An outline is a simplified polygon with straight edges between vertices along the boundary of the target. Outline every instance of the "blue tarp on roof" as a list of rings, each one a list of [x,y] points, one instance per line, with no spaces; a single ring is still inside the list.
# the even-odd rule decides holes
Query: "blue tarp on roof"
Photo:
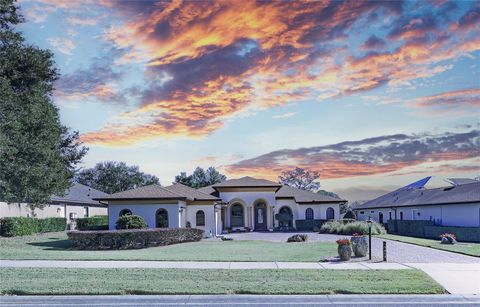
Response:
[[[420,189],[424,188],[424,187],[428,181],[433,177],[429,176],[422,179],[412,183],[400,189],[403,190]]]

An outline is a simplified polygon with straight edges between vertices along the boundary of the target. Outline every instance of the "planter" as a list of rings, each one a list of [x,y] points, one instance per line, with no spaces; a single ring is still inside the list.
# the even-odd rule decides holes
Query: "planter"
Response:
[[[341,261],[347,261],[351,259],[352,251],[351,245],[350,244],[346,244],[344,245],[339,245],[338,248],[338,254],[340,258]]]
[[[355,236],[351,238],[352,246],[353,251],[356,257],[364,257],[367,255],[368,249],[368,241],[366,236]]]

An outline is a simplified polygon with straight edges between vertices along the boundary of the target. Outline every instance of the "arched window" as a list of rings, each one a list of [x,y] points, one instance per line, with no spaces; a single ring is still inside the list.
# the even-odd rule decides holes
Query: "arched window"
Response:
[[[157,210],[156,215],[156,228],[168,228],[169,226],[168,215],[168,211],[165,209],[161,208]]]
[[[305,219],[308,220],[313,220],[314,218],[314,212],[312,208],[307,208],[305,212]]]
[[[289,227],[289,228],[293,227],[293,215],[292,211],[289,207],[283,206],[285,207],[280,208],[279,212],[277,216],[277,220],[279,221],[279,226],[282,227]]]
[[[231,208],[231,227],[243,227],[244,225],[243,208],[241,204],[234,204]]]
[[[200,210],[196,212],[196,226],[205,226],[205,215],[204,211]]]
[[[328,209],[327,207],[326,216],[327,220],[331,220],[334,219],[334,209],[330,207]]]
[[[122,209],[119,214],[120,218],[122,216],[128,215],[132,215],[132,214],[131,210],[127,209]]]

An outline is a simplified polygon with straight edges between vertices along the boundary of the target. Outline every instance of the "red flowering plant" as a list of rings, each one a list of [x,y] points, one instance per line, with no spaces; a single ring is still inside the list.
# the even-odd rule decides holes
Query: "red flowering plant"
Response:
[[[352,237],[362,237],[365,235],[362,233],[354,233],[353,232]]]
[[[337,239],[336,243],[341,246],[342,245],[351,245],[351,243],[349,239],[347,238],[343,238],[338,240]]]
[[[456,240],[456,236],[453,234],[449,233],[445,233],[439,236],[442,238],[444,238]]]

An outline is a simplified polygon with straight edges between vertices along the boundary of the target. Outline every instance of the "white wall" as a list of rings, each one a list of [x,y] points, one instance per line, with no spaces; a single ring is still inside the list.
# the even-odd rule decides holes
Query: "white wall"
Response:
[[[205,231],[205,235],[209,235],[211,230],[212,235],[215,235],[215,228],[214,205],[188,205],[186,212],[186,221],[191,223],[191,227],[201,229]],[[205,214],[205,226],[200,226],[196,225],[196,214],[198,210],[202,210]]]
[[[115,229],[115,225],[119,217],[120,210],[127,209],[131,210],[132,214],[142,216],[149,228],[155,228],[156,224],[156,213],[158,209],[162,208],[167,210],[169,223],[169,228],[174,228],[186,225],[179,225],[179,209],[180,205],[186,207],[182,201],[183,205],[178,203],[180,202],[165,204],[155,203],[151,203],[137,202],[133,201],[128,203],[114,202],[109,202],[109,229]]]
[[[397,219],[400,220],[401,212],[403,212],[403,220],[433,220],[438,225],[449,226],[480,227],[480,203],[472,203],[470,204],[449,204],[445,205],[423,206],[401,207],[397,207]],[[369,216],[373,220],[378,222],[379,212],[383,212],[384,216],[384,223],[388,222],[390,211],[393,221],[395,218],[395,211],[390,208],[380,208],[378,209],[362,209],[356,210],[357,218],[360,220],[368,220]]]
[[[0,218],[5,217],[29,217],[27,216],[33,217],[32,212],[30,208],[25,203],[19,204],[9,204],[4,202],[0,202]],[[39,218],[56,217],[64,217],[65,212],[64,205],[54,204],[50,205],[46,205],[43,209],[36,208],[34,211],[35,213],[35,217]]]

